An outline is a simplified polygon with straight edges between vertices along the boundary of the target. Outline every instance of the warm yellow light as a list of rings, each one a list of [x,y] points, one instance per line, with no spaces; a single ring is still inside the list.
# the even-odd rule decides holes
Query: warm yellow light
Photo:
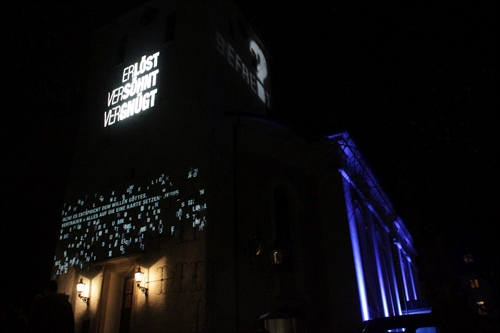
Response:
[[[142,282],[143,277],[143,273],[141,272],[140,268],[140,266],[135,274],[135,281],[136,281],[138,285]]]
[[[283,254],[281,250],[279,249],[274,249],[272,253],[272,258],[273,264],[278,265],[282,263]]]
[[[147,297],[148,289],[147,287],[141,286],[142,278],[143,280],[143,274],[140,269],[140,267],[139,266],[137,272],[135,272],[135,280],[137,284],[137,286],[146,297]]]
[[[77,291],[80,295],[83,291],[85,286],[85,284],[82,279],[81,277],[80,280],[77,284]]]

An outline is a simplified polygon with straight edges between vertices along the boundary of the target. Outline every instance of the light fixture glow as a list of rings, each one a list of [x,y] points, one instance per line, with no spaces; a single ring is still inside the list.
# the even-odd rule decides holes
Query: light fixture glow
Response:
[[[81,277],[80,280],[77,284],[77,288],[78,296],[84,303],[88,305],[89,299],[89,297],[86,297],[81,295],[84,290],[85,286],[85,284],[82,279]]]
[[[272,251],[272,261],[274,265],[280,265],[282,262],[283,256],[283,252],[278,248],[277,248]]]
[[[141,283],[143,279],[144,274],[143,273],[140,269],[140,267],[139,266],[137,270],[135,273],[135,280],[137,284],[137,286],[145,296],[147,296],[148,290],[148,288],[141,286]]]

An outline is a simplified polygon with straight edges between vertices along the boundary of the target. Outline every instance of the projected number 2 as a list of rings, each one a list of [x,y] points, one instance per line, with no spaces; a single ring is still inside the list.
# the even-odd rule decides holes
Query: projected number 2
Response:
[[[256,73],[259,80],[263,85],[263,83],[267,76],[267,64],[266,59],[262,51],[258,45],[257,44],[257,43],[252,40],[250,43],[250,50],[252,58],[252,62],[253,61],[256,68]]]

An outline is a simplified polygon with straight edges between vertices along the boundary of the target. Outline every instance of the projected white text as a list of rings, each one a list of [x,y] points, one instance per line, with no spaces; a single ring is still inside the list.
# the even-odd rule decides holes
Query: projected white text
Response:
[[[62,222],[59,238],[59,249],[56,254],[55,263],[58,275],[64,273],[72,266],[82,266],[87,263],[133,253],[144,250],[146,245],[146,238],[164,235],[179,237],[182,232],[186,232],[186,228],[193,228],[198,232],[203,232],[207,222],[205,215],[207,207],[204,188],[200,188],[198,168],[191,168],[189,172],[183,176],[174,178],[168,175],[163,174],[143,184],[129,184],[106,193],[87,195],[70,205],[65,204],[62,214]],[[183,187],[176,186],[177,182],[183,183]]]
[[[156,86],[159,69],[155,69],[158,65],[159,51],[149,56],[144,55],[139,62],[124,68],[122,78],[123,85],[108,93],[107,104],[109,110],[104,112],[104,127],[114,124],[131,116],[146,110],[155,105],[155,100],[158,89],[151,89]]]

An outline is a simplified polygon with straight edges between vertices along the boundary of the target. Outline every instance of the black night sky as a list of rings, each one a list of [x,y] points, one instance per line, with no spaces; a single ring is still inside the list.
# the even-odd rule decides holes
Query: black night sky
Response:
[[[389,2],[331,1],[285,1],[242,0],[237,2],[249,21],[261,35],[272,54],[271,77],[273,85],[274,115],[290,123],[296,130],[311,138],[325,134],[348,130],[414,237],[417,249],[429,254],[424,245],[436,234],[451,253],[465,251],[482,252],[490,262],[500,262],[496,224],[500,222],[499,185],[499,92],[498,71],[499,47],[496,30],[499,20],[497,7],[490,2],[432,3],[400,4]],[[2,299],[31,300],[39,283],[49,279],[74,140],[86,91],[86,66],[92,47],[92,28],[143,1],[96,1],[48,2],[30,4],[24,1],[13,2],[7,13],[2,52],[8,58],[3,62],[2,117],[3,166],[2,171],[2,273],[4,284]]]

